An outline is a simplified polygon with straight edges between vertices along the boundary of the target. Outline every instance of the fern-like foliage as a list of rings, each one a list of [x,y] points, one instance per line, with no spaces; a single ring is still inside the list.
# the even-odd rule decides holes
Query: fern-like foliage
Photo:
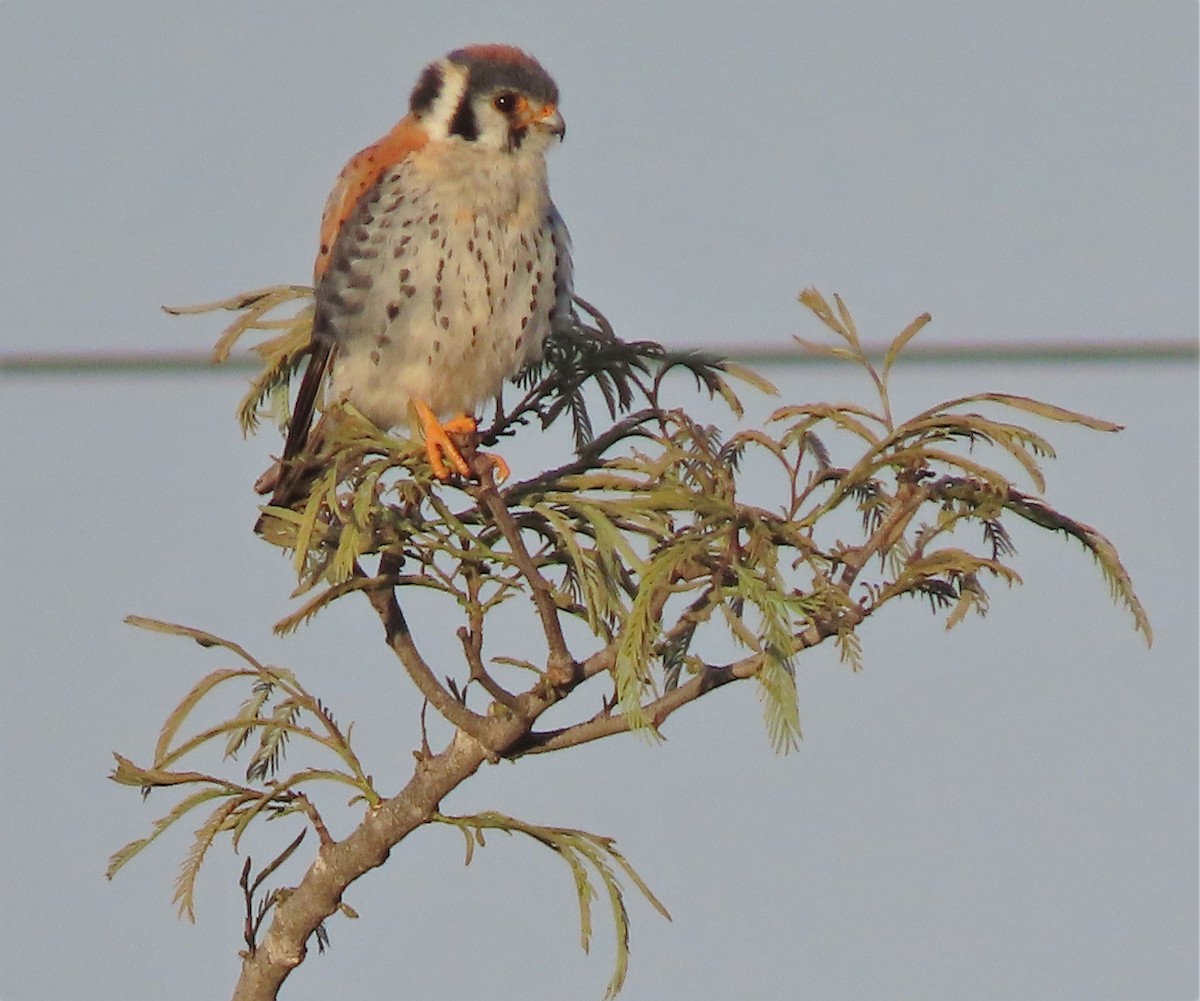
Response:
[[[662,916],[670,920],[670,914],[616,847],[614,839],[574,829],[531,824],[496,812],[488,812],[470,816],[434,815],[433,821],[457,827],[463,834],[465,842],[465,864],[470,865],[476,847],[486,845],[485,831],[494,830],[509,834],[523,834],[555,852],[568,866],[572,875],[580,910],[580,945],[584,952],[589,952],[593,929],[590,906],[597,896],[591,873],[598,878],[608,899],[616,937],[616,954],[614,971],[604,995],[605,1001],[611,1001],[622,989],[628,970],[629,940],[629,917],[621,882],[614,868],[614,863]]]
[[[210,807],[183,862],[176,882],[175,901],[182,916],[194,921],[194,882],[208,851],[221,833],[229,833],[235,851],[249,825],[258,818],[276,819],[295,814],[306,816],[324,840],[329,834],[305,789],[316,782],[348,785],[368,809],[382,800],[351,746],[348,732],[343,732],[323,704],[303,688],[290,672],[262,664],[238,645],[200,630],[132,615],[126,621],[141,628],[191,638],[203,646],[222,648],[235,654],[244,666],[215,670],[199,680],[164,721],[150,764],[142,767],[118,753],[111,778],[118,783],[139,788],[144,795],[168,787],[198,787],[155,823],[149,835],[126,844],[111,857],[107,873],[109,878],[168,829],[200,807]],[[249,686],[250,694],[233,717],[189,734],[183,731],[202,703],[216,692],[239,684]],[[223,742],[225,759],[234,759],[251,747],[242,781],[180,767],[182,761]],[[286,744],[291,737],[322,748],[337,761],[332,766],[306,768],[280,776]]]
[[[303,485],[291,506],[266,506],[259,530],[266,541],[292,553],[301,605],[275,628],[290,631],[335,600],[362,593],[384,619],[388,640],[428,704],[494,757],[544,753],[633,729],[652,739],[672,712],[727,682],[755,679],[771,746],[785,752],[801,738],[795,673],[806,649],[829,640],[853,670],[864,662],[858,626],[894,598],[920,598],[951,627],[988,609],[987,583],[1020,583],[1009,526],[1014,519],[1072,537],[1087,550],[1149,643],[1150,623],[1112,544],[1095,529],[1052,508],[1041,498],[1052,445],[1027,419],[1116,432],[1117,425],[1023,396],[984,392],[947,401],[903,419],[894,413],[888,385],[897,359],[930,320],[921,315],[895,337],[878,367],[871,361],[845,303],[808,290],[800,300],[826,329],[827,340],[800,345],[861,367],[874,398],[858,403],[785,403],[760,427],[728,431],[699,422],[687,407],[669,402],[689,387],[725,403],[732,424],[744,414],[734,383],[772,394],[764,379],[710,355],[618,339],[598,311],[580,300],[572,323],[550,334],[541,362],[519,375],[516,390],[464,448],[478,478],[437,481],[417,440],[373,426],[349,405],[326,406],[296,479]],[[288,672],[264,666],[236,645],[196,630],[138,619],[136,623],[224,648],[243,663],[202,678],[168,718],[148,767],[119,756],[114,780],[147,790],[178,784],[186,796],[143,837],[114,855],[110,874],[193,809],[207,809],[175,889],[181,911],[191,917],[195,875],[217,836],[230,832],[235,845],[256,818],[301,813],[326,845],[331,838],[304,787],[318,780],[349,785],[369,812],[384,802],[331,713]],[[240,314],[217,344],[218,359],[251,330],[270,334],[256,348],[265,364],[238,411],[241,427],[252,431],[266,414],[285,424],[289,381],[303,364],[311,332],[310,290],[290,286],[251,293],[193,310],[226,309]],[[458,825],[471,852],[488,828],[525,834],[557,851],[573,871],[587,946],[594,873],[610,900],[619,949],[610,998],[625,980],[628,920],[614,864],[659,906],[609,840],[566,828],[540,827],[497,814],[452,818],[432,811],[425,820]],[[574,451],[550,457],[536,474],[498,487],[476,447],[534,435],[564,419],[569,421]],[[460,622],[461,662],[431,667],[402,608],[415,588],[437,595]],[[285,905],[287,890],[262,891],[262,880],[296,849],[297,839],[254,879],[243,873],[250,952],[267,912]],[[182,726],[211,691],[231,683],[249,689],[235,716],[182,738]],[[216,740],[229,756],[248,755],[243,781],[180,768],[181,759]],[[336,756],[336,766],[284,773],[285,755],[298,740]],[[495,627],[501,604],[533,609],[544,635]],[[537,729],[538,715],[564,700],[579,709],[558,729]],[[599,677],[605,687],[599,711],[571,698],[576,686]],[[562,625],[571,619],[589,644],[568,643]],[[1018,469],[1029,486],[1015,484],[1000,466]]]

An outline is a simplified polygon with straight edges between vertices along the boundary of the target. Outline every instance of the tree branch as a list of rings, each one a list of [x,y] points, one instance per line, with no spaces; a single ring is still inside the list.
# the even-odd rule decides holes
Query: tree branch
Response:
[[[465,570],[468,593],[468,625],[459,628],[456,633],[462,644],[469,667],[471,680],[477,681],[493,699],[513,711],[518,711],[519,705],[515,695],[499,684],[486,669],[482,655],[484,612],[480,600],[481,573],[478,565],[472,565]]]
[[[863,545],[847,550],[838,557],[844,568],[838,585],[847,595],[861,570],[876,553],[887,553],[902,537],[912,519],[923,504],[931,498],[929,486],[915,483],[911,477],[902,480],[888,512],[879,526]]]
[[[761,655],[755,654],[728,665],[708,666],[688,682],[643,706],[644,713],[655,728],[679,708],[731,682],[756,676],[760,667]],[[551,731],[531,732],[508,751],[509,758],[564,749],[627,731],[632,727],[626,716],[601,713],[587,721]]]
[[[548,645],[547,678],[554,687],[569,686],[576,676],[576,665],[565,640],[551,586],[538,570],[530,554],[505,502],[491,482],[490,470],[483,485],[477,492],[477,500],[486,510],[508,543],[516,566],[529,584]]]
[[[434,673],[418,651],[391,584],[391,572],[397,569],[396,559],[386,554],[381,557],[380,576],[389,579],[388,585],[367,589],[366,595],[385,627],[386,641],[399,658],[413,682],[430,704],[450,722],[486,746],[490,746],[491,728],[489,719],[473,712],[442,686]]]
[[[609,430],[595,437],[585,450],[573,460],[529,479],[512,485],[501,492],[506,503],[510,504],[528,495],[558,483],[563,477],[594,469],[603,453],[614,444],[627,439],[637,432],[641,425],[660,416],[660,411],[653,408],[646,408],[627,416],[613,425]]]
[[[271,925],[257,948],[245,955],[240,976],[233,995],[233,1001],[258,1001],[274,997],[291,971],[305,960],[307,943],[322,922],[336,911],[348,886],[365,873],[385,863],[392,848],[435,813],[443,797],[477,771],[488,755],[483,745],[459,731],[443,752],[421,763],[404,789],[369,813],[352,833],[341,841],[323,845],[298,886],[283,895],[275,907]]]
[[[474,714],[442,687],[416,649],[392,587],[367,590],[367,595],[384,624],[389,643],[422,693],[449,721],[459,727],[449,745],[437,755],[421,758],[404,790],[380,804],[342,842],[324,842],[298,886],[279,897],[271,924],[257,949],[246,954],[232,1001],[259,1001],[274,997],[290,972],[304,961],[308,941],[323,921],[335,913],[349,884],[385,862],[392,848],[436,813],[443,797],[475,773],[484,761],[509,752],[528,732],[536,719],[561,697],[556,691],[544,692],[540,683],[515,700],[517,709],[510,715],[490,719]],[[589,659],[566,684],[569,689],[611,664],[612,655],[607,649]],[[396,569],[395,559],[386,555],[381,560],[380,577]]]
[[[669,716],[683,706],[731,682],[757,676],[762,655],[756,653],[731,664],[723,665],[708,665],[687,683],[646,704],[643,708],[645,715],[656,728]],[[549,731],[530,732],[506,751],[506,756],[513,758],[563,749],[628,731],[632,725],[624,715],[614,716],[605,711],[583,722]],[[846,628],[854,628],[870,615],[870,611],[853,604],[844,611],[839,621],[826,621],[813,624],[795,636],[797,650],[813,647]],[[617,647],[613,643],[583,663],[579,672],[581,676],[589,677],[613,668]]]

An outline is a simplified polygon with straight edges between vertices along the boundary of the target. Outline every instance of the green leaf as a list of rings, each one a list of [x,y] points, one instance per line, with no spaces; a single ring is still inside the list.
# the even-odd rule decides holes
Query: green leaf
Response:
[[[191,794],[179,803],[166,815],[154,822],[151,833],[146,837],[128,843],[111,856],[106,871],[106,877],[111,880],[122,867],[191,810],[214,799],[231,796],[230,792],[224,788],[210,787]],[[132,763],[118,755],[114,755],[118,761],[118,770],[112,777],[123,784],[138,784],[126,781],[131,774],[127,769],[137,769]],[[124,778],[116,777],[123,772]]]
[[[239,645],[208,632],[160,620],[133,615],[129,615],[124,618],[125,623],[145,630],[183,636],[194,640],[203,647],[222,647],[229,650],[258,670],[262,670],[262,665]]]
[[[945,627],[948,631],[962,622],[968,612],[973,609],[980,616],[985,615],[988,609],[988,601],[986,593],[973,574],[964,576],[961,583],[957,602],[947,617]]]
[[[219,685],[233,678],[254,676],[258,673],[242,669],[222,669],[210,673],[200,680],[171,712],[165,721],[159,735],[154,752],[154,760],[157,765],[169,758],[171,744],[180,727],[196,706],[206,695]]]
[[[853,631],[847,630],[836,633],[835,644],[841,661],[849,665],[854,672],[862,670],[863,665],[862,646],[860,637]]]
[[[234,721],[246,721],[246,725],[240,729],[231,729],[225,747],[224,756],[228,759],[235,758],[253,733],[263,708],[273,692],[274,683],[269,679],[263,679],[253,686],[251,695],[241,704]]]
[[[917,415],[914,421],[970,403],[983,402],[992,402],[1027,412],[1058,422],[1079,424],[1094,430],[1109,432],[1117,432],[1123,429],[1121,425],[1077,412],[1055,405],[1023,396],[1003,393],[981,393],[954,399]]]
[[[812,341],[798,336],[793,336],[794,341],[811,354],[857,363],[862,361],[861,355],[854,350]]]
[[[475,815],[458,817],[435,814],[431,820],[459,827],[467,842],[467,864],[472,857],[474,842],[471,835],[482,845],[482,829],[500,830],[508,834],[521,833],[552,849],[567,864],[572,876],[580,912],[580,944],[585,954],[589,951],[593,932],[591,906],[597,895],[588,868],[593,870],[607,893],[616,937],[616,953],[614,971],[603,997],[609,1001],[617,996],[623,986],[628,971],[629,937],[629,918],[622,887],[612,868],[614,862],[626,873],[655,909],[669,921],[670,915],[629,863],[616,849],[613,839],[573,829],[540,826],[490,811]]]
[[[911,340],[933,319],[929,313],[923,313],[912,321],[890,344],[884,359],[881,370],[881,377],[886,380],[891,369],[900,354]]]
[[[343,595],[356,591],[373,589],[387,582],[381,577],[352,577],[351,579],[332,585],[302,605],[299,609],[275,623],[272,630],[278,635],[286,635],[294,631],[302,624],[310,619],[322,608]]]
[[[797,746],[801,736],[797,691],[795,686],[793,657],[796,649],[792,614],[802,612],[797,600],[784,593],[773,563],[756,560],[756,570],[740,564],[735,565],[736,595],[755,606],[760,619],[761,640],[756,636],[751,648],[761,651],[762,656],[757,674],[769,741],[777,753],[786,753]],[[760,552],[774,558],[774,551],[760,547]],[[729,614],[730,622],[740,621],[742,617]]]
[[[766,395],[779,396],[779,391],[775,385],[759,373],[746,366],[723,359],[718,365],[726,374],[748,384]]]
[[[776,753],[786,753],[797,748],[802,735],[799,715],[798,698],[794,672],[785,660],[771,653],[764,655],[757,676],[760,697],[764,707],[764,717],[769,741]]]
[[[880,442],[880,436],[863,422],[860,417],[882,424],[882,418],[863,408],[841,403],[828,405],[820,404],[812,404],[779,408],[768,417],[769,423],[802,417],[829,421],[844,430],[850,431],[869,444],[877,446]]]
[[[694,542],[687,540],[680,544],[666,547],[655,555],[642,573],[638,590],[618,642],[614,671],[618,703],[632,730],[657,736],[652,722],[641,702],[651,686],[650,666],[655,645],[661,633],[660,603],[678,567],[689,558],[695,546]]]
[[[1111,596],[1115,603],[1123,605],[1134,619],[1135,628],[1143,634],[1148,648],[1153,644],[1153,633],[1148,616],[1133,587],[1132,582],[1119,557],[1117,550],[1103,535],[1087,526],[1089,530],[1087,534],[1087,546],[1101,570],[1109,586]]]
[[[217,806],[207,820],[195,833],[195,840],[185,857],[176,880],[173,900],[178,906],[180,917],[186,917],[189,922],[195,924],[194,893],[195,882],[208,850],[215,838],[228,824],[231,816],[242,804],[242,797],[237,797]]]

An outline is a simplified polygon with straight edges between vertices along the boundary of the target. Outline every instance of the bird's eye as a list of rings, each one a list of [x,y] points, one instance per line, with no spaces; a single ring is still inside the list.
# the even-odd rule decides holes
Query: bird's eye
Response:
[[[502,92],[493,99],[493,106],[499,111],[503,113],[509,113],[515,110],[518,105],[518,95],[512,92]]]

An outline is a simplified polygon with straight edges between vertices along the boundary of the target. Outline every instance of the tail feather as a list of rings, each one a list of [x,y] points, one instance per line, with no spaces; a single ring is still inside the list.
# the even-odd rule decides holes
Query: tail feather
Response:
[[[260,477],[255,486],[260,494],[271,493],[270,506],[288,507],[301,495],[303,486],[312,471],[304,462],[298,460],[309,443],[316,406],[333,354],[333,344],[323,339],[315,340],[295,401],[282,457]],[[259,517],[254,530],[261,535],[263,525],[263,517]]]
[[[284,462],[294,458],[302,451],[307,443],[317,400],[324,382],[332,355],[332,344],[322,339],[315,342],[295,402],[282,458]]]

